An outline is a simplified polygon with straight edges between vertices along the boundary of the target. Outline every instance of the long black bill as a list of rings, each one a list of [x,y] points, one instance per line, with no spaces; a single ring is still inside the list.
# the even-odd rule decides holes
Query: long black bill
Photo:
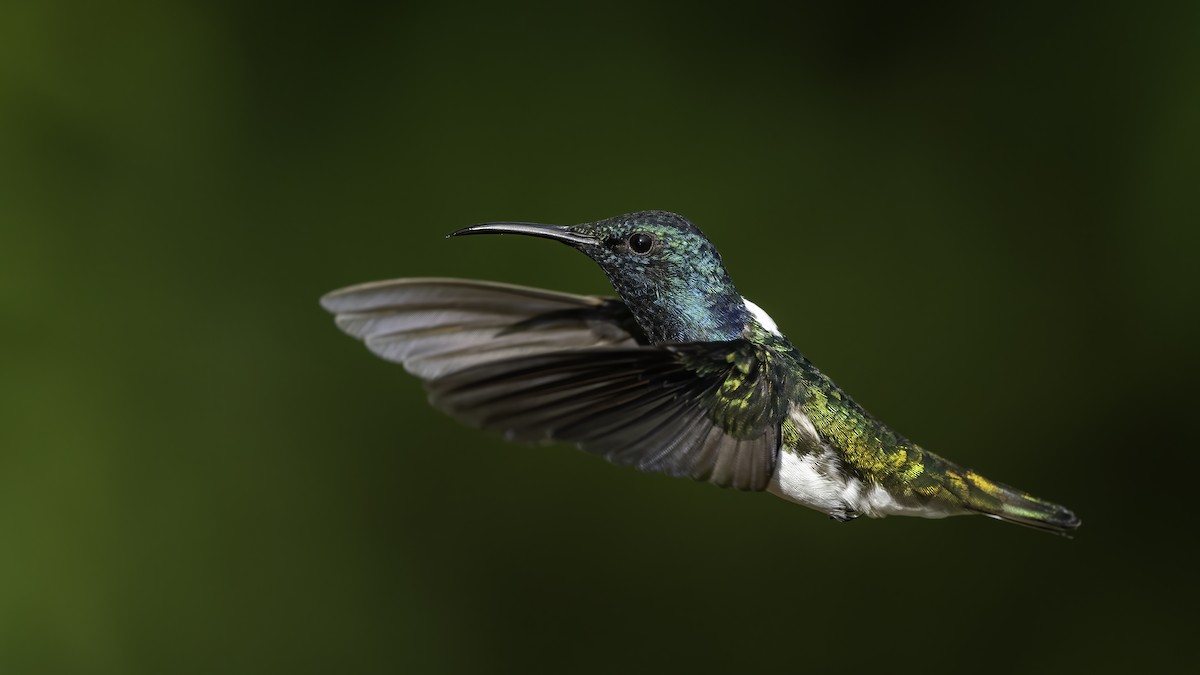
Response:
[[[478,234],[518,234],[553,239],[574,246],[594,244],[598,241],[593,237],[573,231],[569,227],[563,226],[530,223],[510,222],[490,222],[474,225],[451,233],[448,237]]]

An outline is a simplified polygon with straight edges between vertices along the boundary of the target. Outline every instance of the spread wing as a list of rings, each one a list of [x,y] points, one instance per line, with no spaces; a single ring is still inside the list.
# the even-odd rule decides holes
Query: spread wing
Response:
[[[779,445],[779,426],[786,397],[776,393],[785,385],[767,357],[747,341],[650,346],[625,305],[616,299],[574,295],[501,284],[451,279],[407,279],[356,286],[329,294],[322,301],[344,331],[364,341],[373,352],[403,366],[426,382],[432,404],[459,420],[522,441],[564,440],[616,463],[739,489],[764,490],[773,472]]]

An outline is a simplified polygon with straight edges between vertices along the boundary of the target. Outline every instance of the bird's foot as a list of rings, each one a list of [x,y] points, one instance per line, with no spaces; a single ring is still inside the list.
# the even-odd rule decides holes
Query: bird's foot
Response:
[[[830,519],[840,522],[847,522],[859,518],[862,514],[847,507],[842,507],[834,510],[829,513]]]

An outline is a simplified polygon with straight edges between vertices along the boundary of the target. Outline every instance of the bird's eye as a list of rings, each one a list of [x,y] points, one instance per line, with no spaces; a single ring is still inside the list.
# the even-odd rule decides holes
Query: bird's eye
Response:
[[[644,255],[650,252],[655,243],[655,238],[651,235],[639,232],[629,236],[628,243],[630,250],[637,254]]]

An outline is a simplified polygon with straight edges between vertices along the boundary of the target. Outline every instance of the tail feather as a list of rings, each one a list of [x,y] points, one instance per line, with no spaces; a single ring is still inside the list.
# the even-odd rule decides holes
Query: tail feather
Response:
[[[1069,537],[1071,533],[1081,525],[1081,520],[1070,510],[1062,506],[1037,498],[1005,485],[991,481],[970,470],[961,475],[961,486],[967,489],[960,492],[960,496],[969,510],[1001,520]]]

